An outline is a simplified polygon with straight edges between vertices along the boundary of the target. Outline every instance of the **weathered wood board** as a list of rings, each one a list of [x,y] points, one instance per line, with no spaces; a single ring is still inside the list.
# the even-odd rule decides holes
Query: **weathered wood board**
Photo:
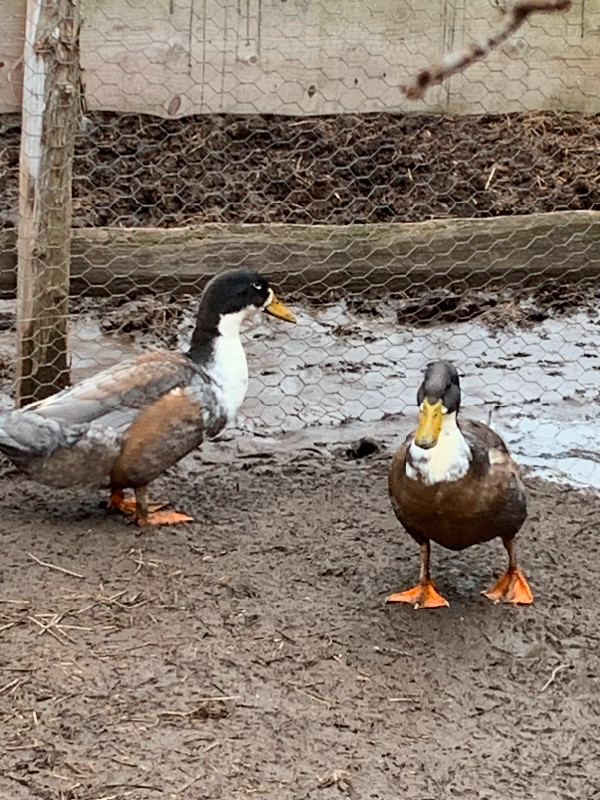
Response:
[[[83,25],[81,47],[89,108],[172,116],[214,112],[310,114],[391,110],[459,113],[499,113],[533,109],[600,112],[600,0],[576,0],[568,13],[535,15],[497,52],[429,93],[424,102],[405,100],[397,88],[408,75],[461,44],[486,35],[499,21],[504,0],[309,0],[246,0],[234,3],[224,0],[143,0],[133,3],[117,0],[82,0]],[[25,0],[0,0],[0,113],[18,110]]]
[[[452,286],[453,290],[490,286],[527,286],[551,281],[567,285],[585,279],[600,278],[600,211],[575,211],[480,219],[451,219],[412,223],[357,225],[209,224],[181,229],[134,228],[74,229],[72,238],[71,293],[116,296],[145,290],[186,292],[198,290],[210,276],[225,269],[241,265],[259,268],[287,293],[296,292],[320,299],[357,292],[381,295],[404,292],[420,284],[431,289]],[[13,297],[17,280],[13,230],[0,231],[0,297]]]
[[[19,261],[17,327],[17,398],[20,405],[42,399],[70,383],[67,337],[72,199],[72,170],[75,136],[79,126],[80,101],[79,44],[79,6],[71,0],[53,0],[52,5],[40,0],[28,0],[26,47],[24,51],[25,82],[23,96],[19,197],[18,257]]]

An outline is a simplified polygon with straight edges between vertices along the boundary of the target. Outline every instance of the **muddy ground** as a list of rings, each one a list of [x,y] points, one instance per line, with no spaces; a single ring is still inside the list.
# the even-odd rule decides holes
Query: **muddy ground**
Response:
[[[77,141],[74,165],[73,225],[78,226],[174,226],[205,222],[368,223],[418,221],[436,217],[482,217],[533,212],[600,208],[600,116],[560,113],[531,113],[459,117],[389,114],[343,115],[303,118],[272,115],[214,115],[165,120],[147,116],[98,112],[88,115]],[[7,115],[0,117],[0,226],[15,225],[18,193],[19,119]]]
[[[0,468],[0,792],[1,800],[226,800],[256,798],[271,800],[451,800],[585,800],[600,797],[600,662],[597,590],[600,560],[598,491],[540,479],[544,465],[564,464],[562,480],[576,474],[589,483],[597,463],[595,420],[589,413],[597,393],[599,315],[530,301],[509,305],[511,325],[486,325],[486,314],[402,329],[395,306],[297,308],[298,326],[264,322],[244,335],[253,378],[239,428],[181,462],[155,483],[152,494],[195,516],[193,524],[139,532],[125,520],[105,514],[99,492],[55,492],[25,481],[5,463]],[[387,593],[412,585],[418,574],[418,550],[396,522],[386,497],[386,474],[391,452],[414,420],[414,387],[426,352],[461,359],[466,409],[482,420],[493,406],[494,420],[524,462],[533,455],[537,473],[527,472],[531,511],[520,541],[520,557],[537,599],[531,608],[497,607],[479,595],[505,568],[505,554],[497,541],[456,555],[434,547],[433,571],[451,607],[432,612],[384,605]],[[192,323],[185,303],[148,297],[117,306],[81,303],[74,357],[75,378],[98,368],[98,358],[118,359],[142,346],[178,346]],[[357,424],[379,440],[382,448],[361,459],[349,443]],[[0,342],[7,357],[12,315],[8,303]],[[281,409],[286,409],[289,431],[278,435]]]
[[[400,800],[583,800],[600,797],[598,580],[600,499],[596,488],[573,488],[564,479],[600,485],[596,404],[600,346],[596,286],[570,296],[450,295],[405,298],[402,305],[342,304],[299,310],[299,326],[286,330],[262,325],[246,338],[253,377],[240,430],[188,457],[155,484],[153,494],[194,515],[194,524],[139,532],[122,519],[106,515],[97,492],[54,492],[25,481],[3,463],[0,482],[0,800],[249,800]],[[599,207],[597,117],[541,114],[457,119],[376,115],[298,120],[273,117],[207,117],[173,122],[94,113],[78,141],[73,221],[80,225],[177,225],[203,221],[374,222]],[[531,511],[520,541],[521,560],[537,599],[530,608],[497,607],[479,595],[505,567],[503,548],[496,542],[458,555],[434,548],[434,574],[452,607],[432,612],[385,606],[385,596],[416,581],[419,555],[390,512],[385,485],[391,450],[413,422],[414,386],[426,357],[459,359],[470,411],[499,425],[520,459],[537,470],[527,474]],[[74,378],[149,346],[181,346],[192,320],[182,298],[134,299],[116,303],[75,302]],[[14,225],[19,134],[17,121],[2,116],[0,136],[0,225]],[[8,405],[14,362],[14,307],[0,307],[0,405]],[[346,441],[366,427],[382,447],[363,459]],[[560,462],[559,483],[539,478]]]
[[[537,599],[531,608],[495,606],[479,594],[504,567],[504,553],[497,542],[454,555],[435,547],[433,570],[452,607],[432,612],[384,604],[386,593],[412,584],[418,571],[417,549],[396,523],[385,496],[387,452],[356,460],[339,451],[266,452],[262,457],[220,459],[216,442],[205,457],[189,457],[155,485],[155,493],[196,516],[197,522],[174,528],[139,532],[120,518],[107,517],[94,494],[52,493],[9,474],[2,478],[0,631],[1,797],[12,800],[181,799],[258,798],[305,800],[376,799],[582,800],[600,795],[598,582],[600,546],[597,534],[600,503],[597,495],[529,479],[530,517],[521,539],[520,554]]]

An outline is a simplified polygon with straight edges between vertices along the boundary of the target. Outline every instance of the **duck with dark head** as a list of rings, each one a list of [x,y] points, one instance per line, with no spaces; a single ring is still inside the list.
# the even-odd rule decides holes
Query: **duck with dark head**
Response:
[[[39,482],[61,488],[83,485],[110,487],[109,508],[133,514],[137,525],[181,522],[192,520],[186,515],[147,504],[147,484],[201,444],[205,437],[214,437],[233,419],[245,396],[248,384],[248,370],[239,329],[245,320],[261,310],[292,323],[296,318],[276,297],[266,278],[251,269],[235,269],[220,274],[208,282],[201,298],[190,348],[187,353],[164,351],[149,352],[105,370],[68,389],[21,409],[0,413],[0,449],[18,468]],[[125,488],[134,488],[135,498],[125,498]]]
[[[394,512],[405,529],[420,546],[421,554],[420,580],[414,588],[388,596],[388,603],[405,602],[419,608],[431,608],[448,605],[447,600],[438,593],[430,573],[430,541],[452,550],[459,550],[500,537],[508,553],[509,562],[507,572],[484,594],[494,601],[528,604],[534,600],[529,585],[516,561],[514,541],[527,516],[525,492],[519,469],[500,436],[480,422],[458,418],[461,399],[460,381],[456,368],[446,360],[428,364],[417,397],[420,414],[417,428],[396,452],[389,473],[389,493]]]

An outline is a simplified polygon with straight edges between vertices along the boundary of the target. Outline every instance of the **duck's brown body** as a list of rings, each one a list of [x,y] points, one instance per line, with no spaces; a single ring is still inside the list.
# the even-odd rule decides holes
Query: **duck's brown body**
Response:
[[[134,514],[137,524],[178,522],[192,519],[185,514],[149,508],[146,493],[147,484],[201,444],[203,438],[216,436],[234,417],[245,395],[248,382],[247,364],[240,337],[240,324],[259,309],[292,322],[295,317],[275,296],[267,281],[254,271],[243,268],[225,272],[209,281],[201,299],[190,348],[187,354],[164,351],[150,352],[105,370],[75,386],[25,408],[0,413],[0,450],[19,468],[35,480],[59,488],[82,485],[111,487],[109,507]],[[125,499],[123,491],[126,487],[135,489],[135,501]]]
[[[526,579],[517,564],[512,542],[527,517],[526,495],[518,467],[500,436],[483,423],[458,419],[461,396],[458,372],[450,362],[436,361],[427,366],[416,397],[420,412],[418,426],[395,454],[389,471],[389,493],[392,506],[399,521],[421,548],[420,581],[413,588],[390,595],[387,602],[409,603],[416,607],[434,608],[448,605],[447,600],[437,592],[430,570],[430,541],[452,550],[459,550],[500,537],[508,553],[509,563],[507,571],[486,594],[491,600],[530,604],[533,597]]]
[[[482,423],[461,419],[460,429],[471,450],[472,456],[471,466],[464,476],[456,480],[429,484],[419,477],[407,477],[407,461],[410,465],[410,446],[414,438],[413,432],[394,455],[389,474],[389,493],[395,514],[408,533],[420,544],[429,539],[451,550],[458,550],[499,537],[510,540],[517,534],[526,518],[526,497],[518,466],[511,457],[502,438]]]
[[[22,409],[6,413],[3,418],[3,439],[13,442],[13,451],[4,443],[14,463],[35,480],[59,488],[81,485],[133,488],[146,484],[201,443],[204,430],[202,408],[200,401],[200,378],[196,365],[182,354],[155,352],[142,355],[131,361],[104,371],[63,392]]]

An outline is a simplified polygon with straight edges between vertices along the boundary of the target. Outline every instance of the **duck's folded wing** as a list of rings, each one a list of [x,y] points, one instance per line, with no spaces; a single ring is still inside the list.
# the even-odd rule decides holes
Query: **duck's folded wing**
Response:
[[[67,425],[88,424],[101,421],[113,427],[119,427],[136,416],[139,410],[153,403],[173,389],[187,385],[192,379],[196,369],[193,364],[185,355],[166,351],[144,354],[136,359],[103,371],[70,388],[28,407],[26,411]]]
[[[8,411],[0,415],[0,450],[17,463],[30,456],[46,456],[60,447],[69,447],[85,436],[98,440],[106,440],[106,444],[116,448],[119,439],[143,409],[175,388],[187,385],[196,371],[193,364],[185,355],[168,352],[156,352],[143,355],[134,360],[112,367],[50,397],[19,410]]]
[[[461,431],[468,437],[472,437],[478,441],[478,443],[488,449],[492,449],[508,455],[509,451],[503,439],[493,430],[483,423],[469,419],[461,419],[460,424]]]

